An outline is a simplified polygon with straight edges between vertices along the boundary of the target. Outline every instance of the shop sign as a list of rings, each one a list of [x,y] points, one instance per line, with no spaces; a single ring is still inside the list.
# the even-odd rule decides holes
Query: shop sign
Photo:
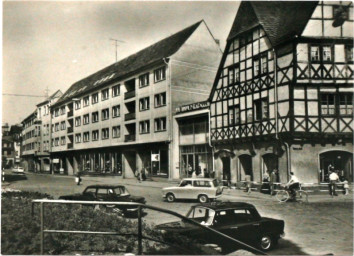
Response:
[[[151,161],[160,161],[160,155],[158,154],[151,154]]]
[[[53,159],[52,163],[59,163],[59,159]]]
[[[183,106],[177,107],[176,109],[176,113],[182,113],[191,111],[196,110],[207,108],[210,106],[210,102],[209,101],[205,101],[203,102],[199,102]]]

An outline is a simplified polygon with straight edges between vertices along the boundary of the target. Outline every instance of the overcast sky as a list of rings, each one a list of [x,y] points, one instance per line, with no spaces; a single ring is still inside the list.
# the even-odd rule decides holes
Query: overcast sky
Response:
[[[13,94],[44,95],[47,87],[50,95],[60,88],[64,92],[75,82],[115,62],[115,49],[114,42],[108,39],[113,38],[126,42],[118,45],[118,59],[122,59],[204,18],[215,38],[220,39],[222,50],[236,13],[240,2],[182,2],[178,1],[162,2],[119,2],[115,1],[105,2],[48,2],[32,1],[30,2],[3,2],[3,66],[2,93]],[[18,123],[35,110],[35,105],[46,99],[38,97],[18,97],[2,95],[2,120],[11,124]]]

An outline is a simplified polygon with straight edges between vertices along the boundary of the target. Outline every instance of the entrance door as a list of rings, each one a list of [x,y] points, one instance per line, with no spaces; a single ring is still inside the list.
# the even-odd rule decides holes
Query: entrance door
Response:
[[[231,158],[229,157],[223,157],[221,158],[223,165],[223,181],[227,183],[226,185],[228,185],[230,183],[231,179]]]
[[[320,182],[328,182],[329,170],[329,165],[332,165],[339,175],[341,180],[345,179],[349,182],[353,182],[353,154],[349,152],[336,150],[331,151],[325,152],[319,155],[320,161]]]
[[[245,180],[246,175],[248,175],[250,177],[250,181],[253,181],[253,176],[252,161],[252,157],[249,155],[242,155],[238,157],[239,161],[238,176],[239,181],[241,180]]]
[[[263,181],[263,177],[267,176],[268,178],[270,173],[270,172],[275,169],[278,169],[278,156],[272,153],[269,153],[262,156],[263,161],[262,172],[262,179]]]

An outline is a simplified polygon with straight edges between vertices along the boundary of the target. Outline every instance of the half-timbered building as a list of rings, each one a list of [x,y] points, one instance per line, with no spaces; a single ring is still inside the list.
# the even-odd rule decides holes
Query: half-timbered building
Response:
[[[242,1],[228,37],[226,46],[213,87],[210,97],[211,105],[211,140],[214,147],[215,166],[216,174],[221,178],[235,182],[243,180],[247,174],[253,181],[261,182],[270,170],[279,169],[279,181],[287,182],[290,171],[294,172],[302,182],[317,183],[325,181],[328,177],[328,167],[331,163],[340,173],[341,178],[353,181],[353,60],[353,4],[349,2],[318,2]]]

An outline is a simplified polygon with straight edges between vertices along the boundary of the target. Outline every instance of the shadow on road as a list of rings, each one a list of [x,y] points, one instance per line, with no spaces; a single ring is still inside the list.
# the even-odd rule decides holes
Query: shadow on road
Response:
[[[271,254],[278,255],[308,255],[308,253],[304,252],[301,247],[289,240],[284,239],[280,239],[279,242],[278,246],[272,251],[271,250]]]

